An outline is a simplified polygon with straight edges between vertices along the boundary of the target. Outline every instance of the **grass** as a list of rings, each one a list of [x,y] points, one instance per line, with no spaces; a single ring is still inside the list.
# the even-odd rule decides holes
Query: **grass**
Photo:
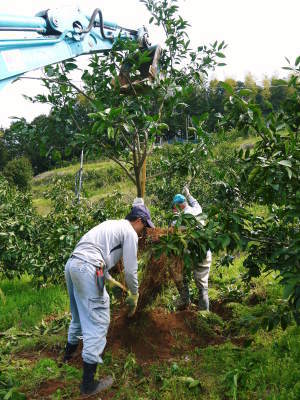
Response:
[[[135,195],[135,187],[131,181],[127,178],[121,168],[111,161],[101,161],[84,164],[83,177],[82,195],[88,199],[93,203],[97,202],[106,197],[108,193],[117,192],[121,193],[130,203]],[[32,187],[33,203],[36,209],[40,215],[47,215],[51,209],[51,200],[44,198],[44,193],[51,188],[57,179],[62,179],[65,185],[69,190],[74,191],[75,175],[79,168],[79,163],[65,168],[61,168],[46,172],[39,175],[34,178]]]
[[[42,182],[46,180],[51,178],[56,175],[74,175],[78,171],[80,167],[80,163],[76,163],[71,165],[67,167],[57,168],[40,174],[35,177],[34,180],[37,184],[37,182]],[[113,161],[107,160],[100,160],[100,161],[84,163],[84,170],[86,171],[90,171],[105,170],[109,167],[111,167],[115,165]]]
[[[20,329],[26,329],[31,328],[41,321],[45,316],[62,313],[68,309],[68,300],[65,287],[55,286],[37,288],[33,286],[29,277],[26,276],[21,279],[15,279],[10,281],[6,279],[2,280],[0,284],[2,295],[0,299],[1,308],[0,319],[0,330],[3,331],[12,327]]]
[[[126,198],[128,198],[128,201],[131,202],[135,195],[135,187],[133,183],[129,181],[125,181],[125,182],[118,183],[110,187],[110,192],[116,191],[120,193]],[[108,192],[108,190],[107,186],[103,187],[103,188],[89,192],[89,200],[92,202],[96,202],[107,196]]]
[[[242,257],[238,257],[231,266],[218,268],[214,264],[211,275],[210,293],[212,302],[218,301],[223,297],[233,311],[232,319],[226,321],[214,313],[200,313],[194,327],[199,335],[208,334],[214,335],[216,325],[228,339],[224,344],[200,348],[196,347],[191,351],[185,351],[181,345],[191,340],[177,331],[174,337],[177,343],[171,360],[139,364],[134,355],[121,350],[118,354],[111,353],[109,346],[104,356],[104,363],[98,370],[100,376],[113,374],[117,383],[111,390],[113,399],[174,400],[193,399],[225,400],[229,399],[246,400],[250,398],[256,400],[295,400],[299,398],[300,390],[300,329],[292,325],[284,332],[280,327],[269,332],[260,329],[254,333],[247,331],[241,321],[247,316],[266,311],[270,308],[281,291],[275,277],[270,275],[255,279],[250,287],[244,293]],[[2,330],[10,328],[5,338],[0,339],[1,370],[0,397],[2,393],[12,393],[12,399],[18,399],[21,392],[28,394],[31,399],[37,398],[39,388],[51,381],[57,382],[58,387],[46,399],[76,399],[78,395],[78,387],[82,374],[78,367],[61,364],[61,360],[68,321],[65,310],[69,307],[65,287],[45,287],[38,290],[31,283],[29,277],[25,277],[21,280],[2,281],[0,286],[2,291],[0,320]],[[155,304],[171,310],[176,292],[172,286],[164,291]],[[237,285],[245,295],[225,297],[232,291],[226,288],[231,285]],[[231,340],[235,337],[247,337],[243,345],[237,345]],[[250,304],[248,299],[257,294],[257,304]],[[30,362],[25,354],[31,354],[35,357]],[[28,336],[17,336],[18,332],[27,332]]]
[[[51,202],[49,199],[41,198],[36,198],[34,199],[33,200],[33,204],[39,215],[47,215],[51,210]]]

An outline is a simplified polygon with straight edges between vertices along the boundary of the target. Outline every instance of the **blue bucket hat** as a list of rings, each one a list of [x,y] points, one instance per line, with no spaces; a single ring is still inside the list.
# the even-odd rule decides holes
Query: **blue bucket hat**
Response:
[[[181,194],[176,194],[173,199],[172,204],[173,205],[178,204],[182,204],[186,202],[186,200],[185,196],[184,196]]]

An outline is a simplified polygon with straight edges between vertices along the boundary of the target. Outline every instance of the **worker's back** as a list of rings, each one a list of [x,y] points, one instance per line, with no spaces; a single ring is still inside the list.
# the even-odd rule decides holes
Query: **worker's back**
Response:
[[[137,249],[138,237],[135,231],[128,220],[123,219],[121,220],[108,220],[96,226],[86,233],[79,241],[74,250],[72,255],[83,260],[88,262],[93,265],[98,266],[101,261],[103,260],[108,270],[119,261],[123,254],[124,248],[127,253],[132,249],[132,254],[136,254]]]

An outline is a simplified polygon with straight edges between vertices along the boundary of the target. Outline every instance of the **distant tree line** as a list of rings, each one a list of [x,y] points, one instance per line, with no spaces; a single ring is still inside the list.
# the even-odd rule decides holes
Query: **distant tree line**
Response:
[[[79,160],[81,149],[77,139],[83,131],[92,129],[93,122],[87,115],[93,111],[88,101],[80,94],[72,100],[72,107],[70,107],[70,99],[65,107],[63,101],[64,96],[60,97],[60,93],[53,93],[53,87],[48,96],[40,95],[30,101],[53,104],[53,96],[57,96],[55,101],[61,101],[60,107],[53,108],[49,115],[40,115],[29,123],[23,118],[15,120],[7,129],[0,129],[0,171],[4,169],[5,165],[10,161],[17,158],[24,157],[30,161],[34,175],[56,167],[60,167]],[[189,129],[193,124],[192,117],[208,114],[205,124],[206,132],[217,132],[220,118],[226,111],[224,107],[230,95],[229,87],[235,91],[243,89],[250,89],[253,101],[260,106],[263,113],[267,114],[273,111],[277,111],[292,89],[287,84],[287,80],[265,77],[259,85],[250,73],[245,76],[244,81],[238,81],[228,77],[224,82],[213,79],[207,84],[186,86],[182,95],[184,100],[183,105],[175,110],[169,120],[165,121],[169,128],[163,138],[170,139],[177,137],[193,139],[193,134]]]

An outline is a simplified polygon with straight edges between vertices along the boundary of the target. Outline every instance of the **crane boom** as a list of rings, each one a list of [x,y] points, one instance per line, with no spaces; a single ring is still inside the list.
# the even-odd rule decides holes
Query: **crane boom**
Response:
[[[86,54],[109,51],[117,38],[126,39],[137,41],[142,50],[150,48],[150,44],[148,40],[148,33],[145,27],[135,30],[122,27],[114,23],[103,20],[102,13],[99,8],[95,9],[90,17],[83,14],[79,8],[58,8],[42,11],[33,17],[28,17],[0,14],[0,32],[32,32],[39,36],[31,38],[10,38],[0,39],[0,90],[8,83],[13,81],[23,74],[29,71],[55,63]],[[151,46],[151,54],[156,53]]]

